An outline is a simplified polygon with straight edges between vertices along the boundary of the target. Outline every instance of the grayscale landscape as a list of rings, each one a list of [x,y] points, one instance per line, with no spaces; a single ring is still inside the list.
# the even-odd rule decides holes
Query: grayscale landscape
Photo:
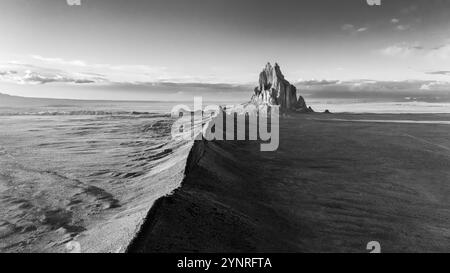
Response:
[[[381,5],[371,5],[365,0],[283,0],[279,1],[253,0],[240,1],[204,0],[89,0],[84,1],[8,0],[1,3],[0,15],[0,253],[249,253],[287,253],[450,252],[450,9],[450,1],[430,0],[381,1]]]

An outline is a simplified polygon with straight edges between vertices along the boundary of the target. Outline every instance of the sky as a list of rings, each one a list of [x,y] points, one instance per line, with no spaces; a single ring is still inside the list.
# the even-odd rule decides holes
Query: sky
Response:
[[[375,97],[382,93],[389,97],[426,96],[428,100],[450,97],[450,0],[381,0],[381,6],[369,6],[366,0],[316,0],[312,1],[294,0],[146,0],[81,0],[81,6],[69,6],[66,0],[2,0],[0,12],[0,92],[15,95],[41,97],[94,99],[168,100],[187,99],[195,93],[218,99],[247,97],[257,82],[259,73],[267,61],[278,62],[287,79],[309,95],[319,97],[348,97],[353,95]]]

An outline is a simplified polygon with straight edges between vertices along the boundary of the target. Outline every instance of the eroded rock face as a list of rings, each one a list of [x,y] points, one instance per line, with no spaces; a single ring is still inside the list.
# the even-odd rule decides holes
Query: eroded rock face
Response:
[[[307,106],[305,101],[303,97],[301,96],[299,96],[297,102],[296,107],[295,105],[295,110],[296,112],[307,113],[314,112],[312,108]]]
[[[288,82],[284,77],[278,64],[277,63],[273,66],[269,63],[267,63],[264,69],[259,75],[259,86],[255,87],[252,102],[259,104],[279,105],[282,112],[294,111],[305,112],[310,112],[310,111],[301,95],[297,100],[297,91],[296,87]]]

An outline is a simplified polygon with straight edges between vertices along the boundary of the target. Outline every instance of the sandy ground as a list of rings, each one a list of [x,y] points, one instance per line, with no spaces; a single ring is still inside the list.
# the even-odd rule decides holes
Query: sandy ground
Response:
[[[154,201],[178,188],[183,178],[187,157],[192,146],[192,141],[174,141],[170,133],[172,122],[166,115],[138,115],[118,114],[116,107],[114,115],[34,115],[0,116],[0,252],[123,252],[135,235],[137,230],[150,209]]]
[[[159,199],[148,215],[142,230],[128,250],[132,252],[368,252],[365,247],[369,241],[379,241],[383,252],[442,252],[450,250],[450,126],[442,124],[418,124],[338,121],[334,119],[450,120],[450,115],[388,115],[314,114],[310,115],[296,115],[282,119],[280,129],[280,148],[275,152],[260,152],[258,143],[245,141],[199,142],[195,144],[196,154],[202,155],[197,164],[190,169],[182,185],[173,195]]]

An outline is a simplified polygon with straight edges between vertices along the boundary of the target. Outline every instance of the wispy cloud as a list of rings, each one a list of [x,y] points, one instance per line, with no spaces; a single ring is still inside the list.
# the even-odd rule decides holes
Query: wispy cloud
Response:
[[[167,67],[142,64],[123,64],[91,63],[84,60],[71,60],[58,57],[46,57],[35,54],[22,57],[20,61],[8,62],[6,68],[0,71],[10,70],[11,67],[20,67],[21,77],[7,77],[4,75],[0,80],[22,84],[31,83],[87,83],[91,84],[126,83],[161,82],[196,83],[210,83],[233,82],[232,80],[223,78],[221,73],[217,73],[214,69],[204,69],[209,73],[200,75],[188,74],[179,72],[169,71]],[[28,78],[24,78],[25,74],[25,67],[34,74],[30,74]],[[0,63],[0,70],[2,66]]]
[[[450,102],[450,81],[415,80],[403,81],[382,81],[362,79],[361,80],[343,81],[330,81],[326,80],[318,81],[303,81],[295,83],[298,89],[309,97],[324,98],[333,98],[338,99],[342,98],[349,99],[362,99],[399,101],[410,100],[433,102]]]
[[[405,31],[410,29],[412,27],[409,25],[397,25],[395,28],[396,30],[401,31]]]
[[[355,26],[351,24],[345,24],[341,26],[341,28],[343,31],[347,31],[354,30],[355,28]]]
[[[426,74],[431,75],[441,75],[450,76],[450,71],[446,71],[440,70],[442,71],[436,71],[426,72]]]
[[[13,63],[9,63],[0,65],[0,81],[1,81],[19,84],[43,84],[54,83],[85,84],[104,83],[109,81],[101,75],[97,74],[81,73],[72,73],[57,69],[38,66],[29,64]]]
[[[91,69],[96,70],[100,69],[105,70],[110,70],[124,72],[141,73],[155,73],[160,72],[166,69],[165,67],[144,65],[139,64],[137,65],[127,65],[121,64],[117,65],[111,64],[92,64],[82,60],[68,60],[61,58],[55,57],[57,58],[51,57],[45,57],[38,55],[31,55],[31,58],[35,60],[49,64],[58,65],[62,65],[68,67],[73,66],[77,67],[81,67],[85,69]]]
[[[363,27],[358,29],[357,28],[357,32],[364,32],[368,30],[368,28],[367,27]]]
[[[40,84],[53,83],[51,82],[62,83],[71,83],[80,84],[95,83],[95,81],[94,80],[79,78],[72,77],[61,75],[42,75],[35,72],[27,71],[24,76],[20,78],[20,81],[25,83]]]
[[[5,71],[0,71],[0,76],[4,76],[13,75],[17,74],[19,72],[12,70],[9,70]]]
[[[450,88],[450,83],[446,81],[429,81],[431,82],[426,82],[421,85],[420,90],[425,91],[427,91],[427,94],[433,94],[433,90],[434,92],[439,91],[444,92],[443,96],[450,96],[449,92],[448,91]]]
[[[410,56],[423,50],[424,50],[424,47],[418,44],[400,43],[398,44],[392,45],[387,47],[380,50],[380,53],[387,56],[394,56],[405,57]]]
[[[441,60],[446,61],[450,60],[450,40],[449,43],[444,44],[437,47],[433,48],[428,52],[427,57],[432,60]]]
[[[39,55],[31,55],[31,59],[32,58],[36,60],[48,63],[62,65],[79,66],[83,67],[87,66],[86,62],[85,62],[81,60],[65,60],[61,58],[53,58],[43,57]]]
[[[356,27],[355,25],[351,24],[345,24],[341,26],[341,30],[345,32],[347,32],[353,34],[369,31],[367,30],[370,28],[366,27]]]
[[[213,74],[209,74],[200,76],[192,75],[179,75],[168,73],[165,68],[142,65],[120,65],[98,64],[92,64],[82,61],[68,61],[61,58],[47,58],[34,56],[33,59],[39,61],[39,65],[35,64],[17,61],[0,64],[0,81],[19,84],[63,84],[117,86],[125,88],[129,87],[133,89],[148,88],[149,86],[166,87],[172,84],[179,84],[186,87],[194,88],[197,83],[199,88],[204,88],[212,84],[215,89],[218,89],[218,84],[225,82],[230,84],[226,86],[231,88],[236,85],[227,80],[221,80]],[[221,86],[220,89],[225,89],[225,86]]]
[[[303,81],[299,81],[295,84],[301,85],[308,86],[317,86],[332,85],[337,84],[341,81],[335,80],[301,80]]]
[[[432,47],[428,46],[424,46],[416,42],[410,43],[405,42],[392,45],[386,47],[379,50],[378,49],[378,53],[386,56],[397,57],[410,57],[414,56],[416,57],[420,57],[422,61],[427,61],[435,65],[440,64],[440,66],[446,65],[449,66],[448,62],[450,59],[450,39],[446,40],[440,45]]]

